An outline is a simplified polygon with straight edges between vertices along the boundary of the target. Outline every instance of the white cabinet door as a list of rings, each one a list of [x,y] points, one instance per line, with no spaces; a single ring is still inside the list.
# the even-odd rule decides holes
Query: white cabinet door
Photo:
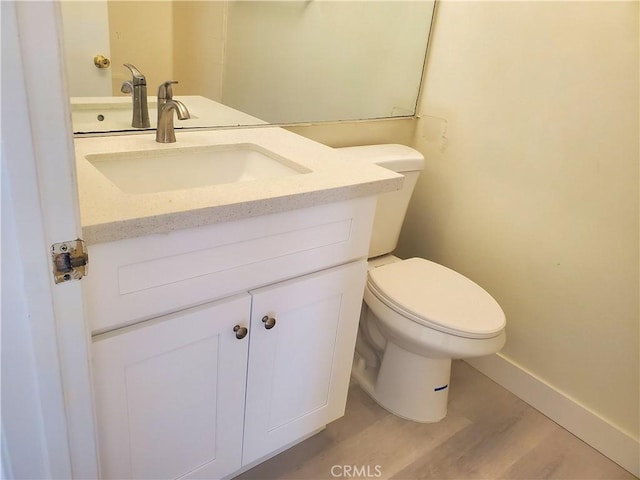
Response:
[[[238,339],[245,331],[234,332],[234,326],[248,327],[251,297],[246,294],[149,321],[138,325],[95,337],[92,350],[99,447],[102,478],[144,478],[165,479],[186,476],[190,478],[219,478],[241,467],[242,432],[249,337]]]
[[[347,393],[367,265],[365,261],[360,261],[252,291],[251,333],[243,455],[244,466],[311,433],[344,414]],[[266,328],[276,319],[272,328]]]

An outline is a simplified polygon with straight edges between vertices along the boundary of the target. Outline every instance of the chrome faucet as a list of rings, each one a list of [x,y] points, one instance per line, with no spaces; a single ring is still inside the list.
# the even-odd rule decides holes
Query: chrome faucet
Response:
[[[189,111],[183,103],[177,100],[173,99],[172,84],[179,83],[176,81],[167,81],[159,86],[157,98],[157,121],[156,142],[163,143],[172,143],[176,142],[174,126],[174,118],[173,111],[175,111],[179,120],[185,120],[190,118]]]
[[[125,67],[129,69],[132,75],[132,80],[123,82],[121,88],[121,92],[127,94],[131,94],[133,106],[132,127],[137,128],[150,128],[150,123],[147,102],[147,96],[146,79],[142,73],[137,68],[131,64],[124,64]]]

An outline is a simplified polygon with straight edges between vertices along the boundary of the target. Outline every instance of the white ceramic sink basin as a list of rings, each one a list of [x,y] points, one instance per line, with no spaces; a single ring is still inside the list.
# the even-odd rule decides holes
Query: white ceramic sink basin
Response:
[[[102,154],[88,154],[85,158],[123,192],[134,194],[152,193],[257,180],[265,180],[310,172],[310,170],[255,144],[240,144],[177,148]]]

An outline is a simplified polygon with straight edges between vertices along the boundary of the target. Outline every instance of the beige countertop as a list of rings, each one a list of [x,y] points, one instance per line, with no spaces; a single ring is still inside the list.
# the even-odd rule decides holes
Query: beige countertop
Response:
[[[339,151],[277,127],[261,127],[240,129],[201,131],[176,131],[177,142],[172,144],[155,143],[155,134],[76,138],[75,145],[81,220],[84,240],[89,244],[101,243],[195,227],[303,208],[396,190],[402,186],[403,176],[359,159],[345,158]],[[258,145],[300,165],[311,172],[265,180],[256,180],[160,192],[135,194],[123,192],[86,159],[85,155],[139,151],[161,151],[172,149],[245,143]]]

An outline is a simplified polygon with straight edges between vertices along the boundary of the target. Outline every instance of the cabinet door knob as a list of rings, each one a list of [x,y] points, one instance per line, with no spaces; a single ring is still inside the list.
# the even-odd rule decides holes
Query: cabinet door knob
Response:
[[[236,337],[237,339],[241,339],[245,338],[249,330],[245,327],[241,327],[240,325],[235,325],[233,329],[234,333],[235,331]]]
[[[272,317],[266,316],[265,315],[262,319],[263,324],[264,322],[265,329],[272,329],[275,325],[276,323],[276,319]]]

